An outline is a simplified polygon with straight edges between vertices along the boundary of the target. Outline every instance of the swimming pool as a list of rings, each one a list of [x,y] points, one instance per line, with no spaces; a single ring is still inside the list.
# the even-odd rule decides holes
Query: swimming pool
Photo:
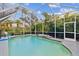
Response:
[[[33,35],[29,36],[31,35],[28,36],[17,36],[19,37],[9,39],[8,43],[9,47],[9,55],[12,56],[67,56],[71,55],[71,53],[66,47],[61,44],[62,43],[54,40],[51,40],[37,36]]]

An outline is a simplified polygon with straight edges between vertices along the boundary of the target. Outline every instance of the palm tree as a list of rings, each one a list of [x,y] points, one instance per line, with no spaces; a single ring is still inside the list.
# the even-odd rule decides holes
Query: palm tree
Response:
[[[21,21],[20,20],[16,20],[15,23],[17,24],[17,28],[19,28],[21,23]]]
[[[17,24],[17,28],[15,28],[15,30],[16,34],[20,34],[20,29],[21,31],[20,27],[21,21],[20,20],[16,20],[15,23]]]
[[[44,25],[44,29],[47,33],[49,30],[49,23],[51,20],[51,15],[49,15],[49,14],[45,12],[44,14],[43,12],[44,18],[45,16]]]

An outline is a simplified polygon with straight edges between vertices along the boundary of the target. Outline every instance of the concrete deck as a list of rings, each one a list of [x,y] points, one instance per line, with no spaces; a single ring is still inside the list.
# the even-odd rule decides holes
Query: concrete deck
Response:
[[[0,56],[8,56],[8,40],[4,40],[6,41],[0,41]]]
[[[69,47],[69,49],[72,53],[73,56],[79,56],[79,42],[74,41],[70,41],[64,40],[62,41],[63,45],[65,45],[68,49]]]

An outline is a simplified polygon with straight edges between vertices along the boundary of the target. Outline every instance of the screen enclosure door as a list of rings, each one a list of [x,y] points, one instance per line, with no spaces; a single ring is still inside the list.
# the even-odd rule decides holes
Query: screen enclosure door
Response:
[[[65,22],[64,25],[64,38],[65,40],[76,41],[76,29],[75,26],[76,28],[76,23],[74,22]]]

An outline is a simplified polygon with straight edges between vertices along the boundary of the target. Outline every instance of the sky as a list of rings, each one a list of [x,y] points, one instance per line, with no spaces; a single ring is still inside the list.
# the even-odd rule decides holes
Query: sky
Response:
[[[42,18],[42,15],[41,14],[45,12],[50,13],[50,14],[53,13],[57,14],[61,14],[65,12],[72,11],[76,11],[77,10],[78,12],[79,8],[79,4],[77,3],[65,3],[53,4],[54,5],[50,4],[48,5],[49,4],[45,4],[41,3],[43,4],[39,3],[28,3],[26,4],[19,4],[22,6],[31,10],[35,11],[36,12],[38,17],[41,18]]]
[[[9,3],[5,4],[5,8],[6,8],[18,5],[26,8],[35,12],[38,18],[41,18],[39,19],[43,18],[42,13],[46,12],[50,14],[53,13],[57,14],[61,14],[65,12],[72,11],[79,11],[79,3],[62,3],[54,4],[56,3],[52,4],[47,4],[41,3],[43,4],[39,3],[27,3],[13,4],[7,4]],[[19,12],[17,12],[13,17],[17,19],[20,17],[21,17],[21,13]],[[0,8],[2,6],[0,3]]]
[[[36,4],[32,3],[27,3],[29,4],[20,4],[20,5],[32,10],[35,10],[43,12],[47,12],[51,13],[51,10],[52,9],[52,13],[56,13],[65,11],[72,10],[79,10],[79,4],[75,3],[74,4],[70,3],[65,3],[55,4],[53,5],[49,7],[48,4],[34,3]],[[52,8],[50,9],[50,7]]]

